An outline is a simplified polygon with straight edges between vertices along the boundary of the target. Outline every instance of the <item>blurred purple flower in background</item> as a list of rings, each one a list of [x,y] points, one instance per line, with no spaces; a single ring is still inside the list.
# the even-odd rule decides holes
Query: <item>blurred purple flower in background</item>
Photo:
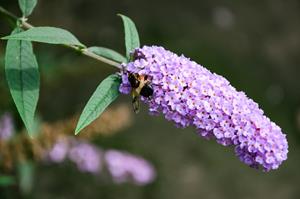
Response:
[[[48,151],[48,157],[51,162],[59,163],[65,160],[66,157],[68,152],[69,148],[68,144],[66,140],[58,140],[51,149],[51,150]]]
[[[101,159],[102,154],[101,150],[94,146],[88,143],[83,142],[79,142],[75,141],[77,142],[71,147],[68,155],[69,159],[75,163],[77,165],[78,169],[84,172],[96,173],[100,172],[102,167],[102,163]]]
[[[8,113],[3,114],[0,118],[0,140],[8,140],[13,136],[14,132],[14,126],[12,116]]]
[[[138,185],[143,185],[147,184],[151,182],[155,179],[156,175],[155,171],[153,167],[150,163],[143,159],[139,157],[123,152],[115,150],[109,150],[105,152],[105,162],[112,176],[114,181],[117,183],[121,183],[132,180]]]
[[[51,162],[55,163],[59,163],[67,159],[75,163],[78,169],[83,172],[87,172],[95,174],[100,174],[103,166],[107,166],[107,169],[111,175],[112,179],[115,183],[119,183],[132,182],[138,185],[145,185],[151,183],[155,179],[156,173],[154,167],[147,161],[142,158],[128,153],[115,150],[109,150],[105,151],[87,142],[75,140],[71,138],[69,140],[65,139],[58,140],[49,151],[45,154],[45,159]]]
[[[137,73],[141,75],[148,75],[151,81],[154,91],[154,93],[151,99],[142,98],[149,106],[150,114],[157,114],[162,112],[167,120],[171,120],[179,127],[195,126],[199,134],[207,139],[214,138],[219,143],[225,146],[234,145],[236,153],[240,160],[250,166],[257,168],[261,165],[266,172],[272,169],[277,169],[282,162],[287,159],[288,147],[286,136],[276,124],[270,120],[253,100],[247,97],[244,92],[239,92],[223,77],[211,72],[195,62],[183,56],[179,56],[161,47],[152,46],[144,46],[133,53],[134,61],[124,65],[125,70],[122,73],[122,83],[120,87],[120,92],[127,94],[131,91],[131,86],[128,80],[128,73]]]

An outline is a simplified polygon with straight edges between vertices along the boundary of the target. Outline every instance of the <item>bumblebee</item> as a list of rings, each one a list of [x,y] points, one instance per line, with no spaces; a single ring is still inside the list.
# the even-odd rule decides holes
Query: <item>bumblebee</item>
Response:
[[[133,109],[135,113],[137,113],[139,112],[140,104],[140,96],[147,97],[145,98],[150,98],[153,94],[153,88],[151,87],[149,79],[147,75],[140,75],[136,73],[129,73],[128,76],[128,80],[130,83],[132,89],[131,90],[132,99]]]

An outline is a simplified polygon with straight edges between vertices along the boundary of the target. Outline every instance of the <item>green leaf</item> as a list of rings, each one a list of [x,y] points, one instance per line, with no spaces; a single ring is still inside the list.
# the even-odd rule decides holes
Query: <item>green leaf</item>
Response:
[[[0,175],[0,187],[3,186],[7,186],[14,185],[15,183],[15,178],[11,176],[5,175]]]
[[[7,36],[2,38],[3,39],[23,40],[28,41],[43,42],[41,43],[57,44],[74,45],[82,47],[84,47],[84,45],[78,41],[76,37],[68,31],[60,28],[52,27],[35,27],[25,31],[21,32],[17,34]]]
[[[106,108],[109,104],[110,104],[118,97],[119,93],[119,88],[121,80],[119,76],[114,74],[109,76],[100,83],[100,84],[89,100],[80,116],[75,132],[75,134],[77,134],[84,128],[97,118]]]
[[[113,60],[120,63],[127,63],[127,59],[124,56],[117,52],[113,50],[107,48],[101,47],[89,47],[88,50],[89,51],[94,53],[100,56],[102,56],[108,59]]]
[[[129,62],[130,58],[130,54],[135,48],[139,48],[140,46],[139,36],[135,25],[133,21],[128,17],[120,14],[118,14],[122,19],[123,21],[125,33],[125,37],[126,55]]]
[[[34,117],[35,112],[39,96],[39,86],[40,80],[37,61],[33,51],[31,42],[27,41],[8,40],[6,49],[5,60],[5,69],[6,77],[11,94],[18,111],[30,135],[33,133]],[[22,31],[20,28],[16,28],[12,34],[16,34]]]
[[[26,17],[30,15],[35,7],[37,3],[37,0],[19,0],[19,6],[22,12],[24,17]]]
[[[33,187],[34,173],[34,165],[33,163],[29,161],[24,161],[26,162],[21,162],[18,166],[19,184],[21,191],[25,194],[29,194],[31,191]]]

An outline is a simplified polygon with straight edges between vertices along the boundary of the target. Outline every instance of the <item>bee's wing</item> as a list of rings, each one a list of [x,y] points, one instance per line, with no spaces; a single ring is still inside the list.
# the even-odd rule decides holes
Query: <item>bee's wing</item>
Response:
[[[140,98],[138,93],[134,90],[132,90],[132,101],[133,109],[136,114],[139,112],[140,108]]]

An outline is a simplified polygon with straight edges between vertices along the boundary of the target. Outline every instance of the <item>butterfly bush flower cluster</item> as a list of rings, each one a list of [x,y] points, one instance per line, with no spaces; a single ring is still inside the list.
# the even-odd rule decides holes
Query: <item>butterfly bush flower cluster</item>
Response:
[[[241,161],[254,168],[262,167],[264,171],[269,171],[272,169],[277,169],[282,162],[287,159],[288,147],[286,136],[276,124],[270,120],[253,100],[247,97],[245,93],[237,91],[224,77],[211,72],[207,69],[186,57],[177,55],[161,47],[153,46],[145,46],[133,52],[133,61],[127,64],[123,64],[124,69],[122,72],[122,83],[120,87],[120,92],[126,94],[130,93],[131,87],[128,78],[128,73],[137,73],[141,75],[148,75],[151,81],[154,93],[150,99],[142,98],[143,101],[147,103],[151,114],[158,114],[162,112],[167,120],[173,121],[179,127],[194,126],[199,134],[205,138],[209,139],[213,138],[219,143],[225,146],[234,146],[236,154]]]
[[[103,171],[103,167],[107,167],[107,169],[112,177],[112,180],[117,183],[131,182],[132,181],[137,185],[145,185],[150,183],[154,181],[156,174],[154,167],[147,161],[137,156],[124,152],[116,150],[109,150],[105,151],[87,142],[75,140],[59,139],[53,146],[45,155],[45,159],[49,162],[57,163],[61,163],[67,159],[74,163],[80,171],[95,174],[99,174]]]

